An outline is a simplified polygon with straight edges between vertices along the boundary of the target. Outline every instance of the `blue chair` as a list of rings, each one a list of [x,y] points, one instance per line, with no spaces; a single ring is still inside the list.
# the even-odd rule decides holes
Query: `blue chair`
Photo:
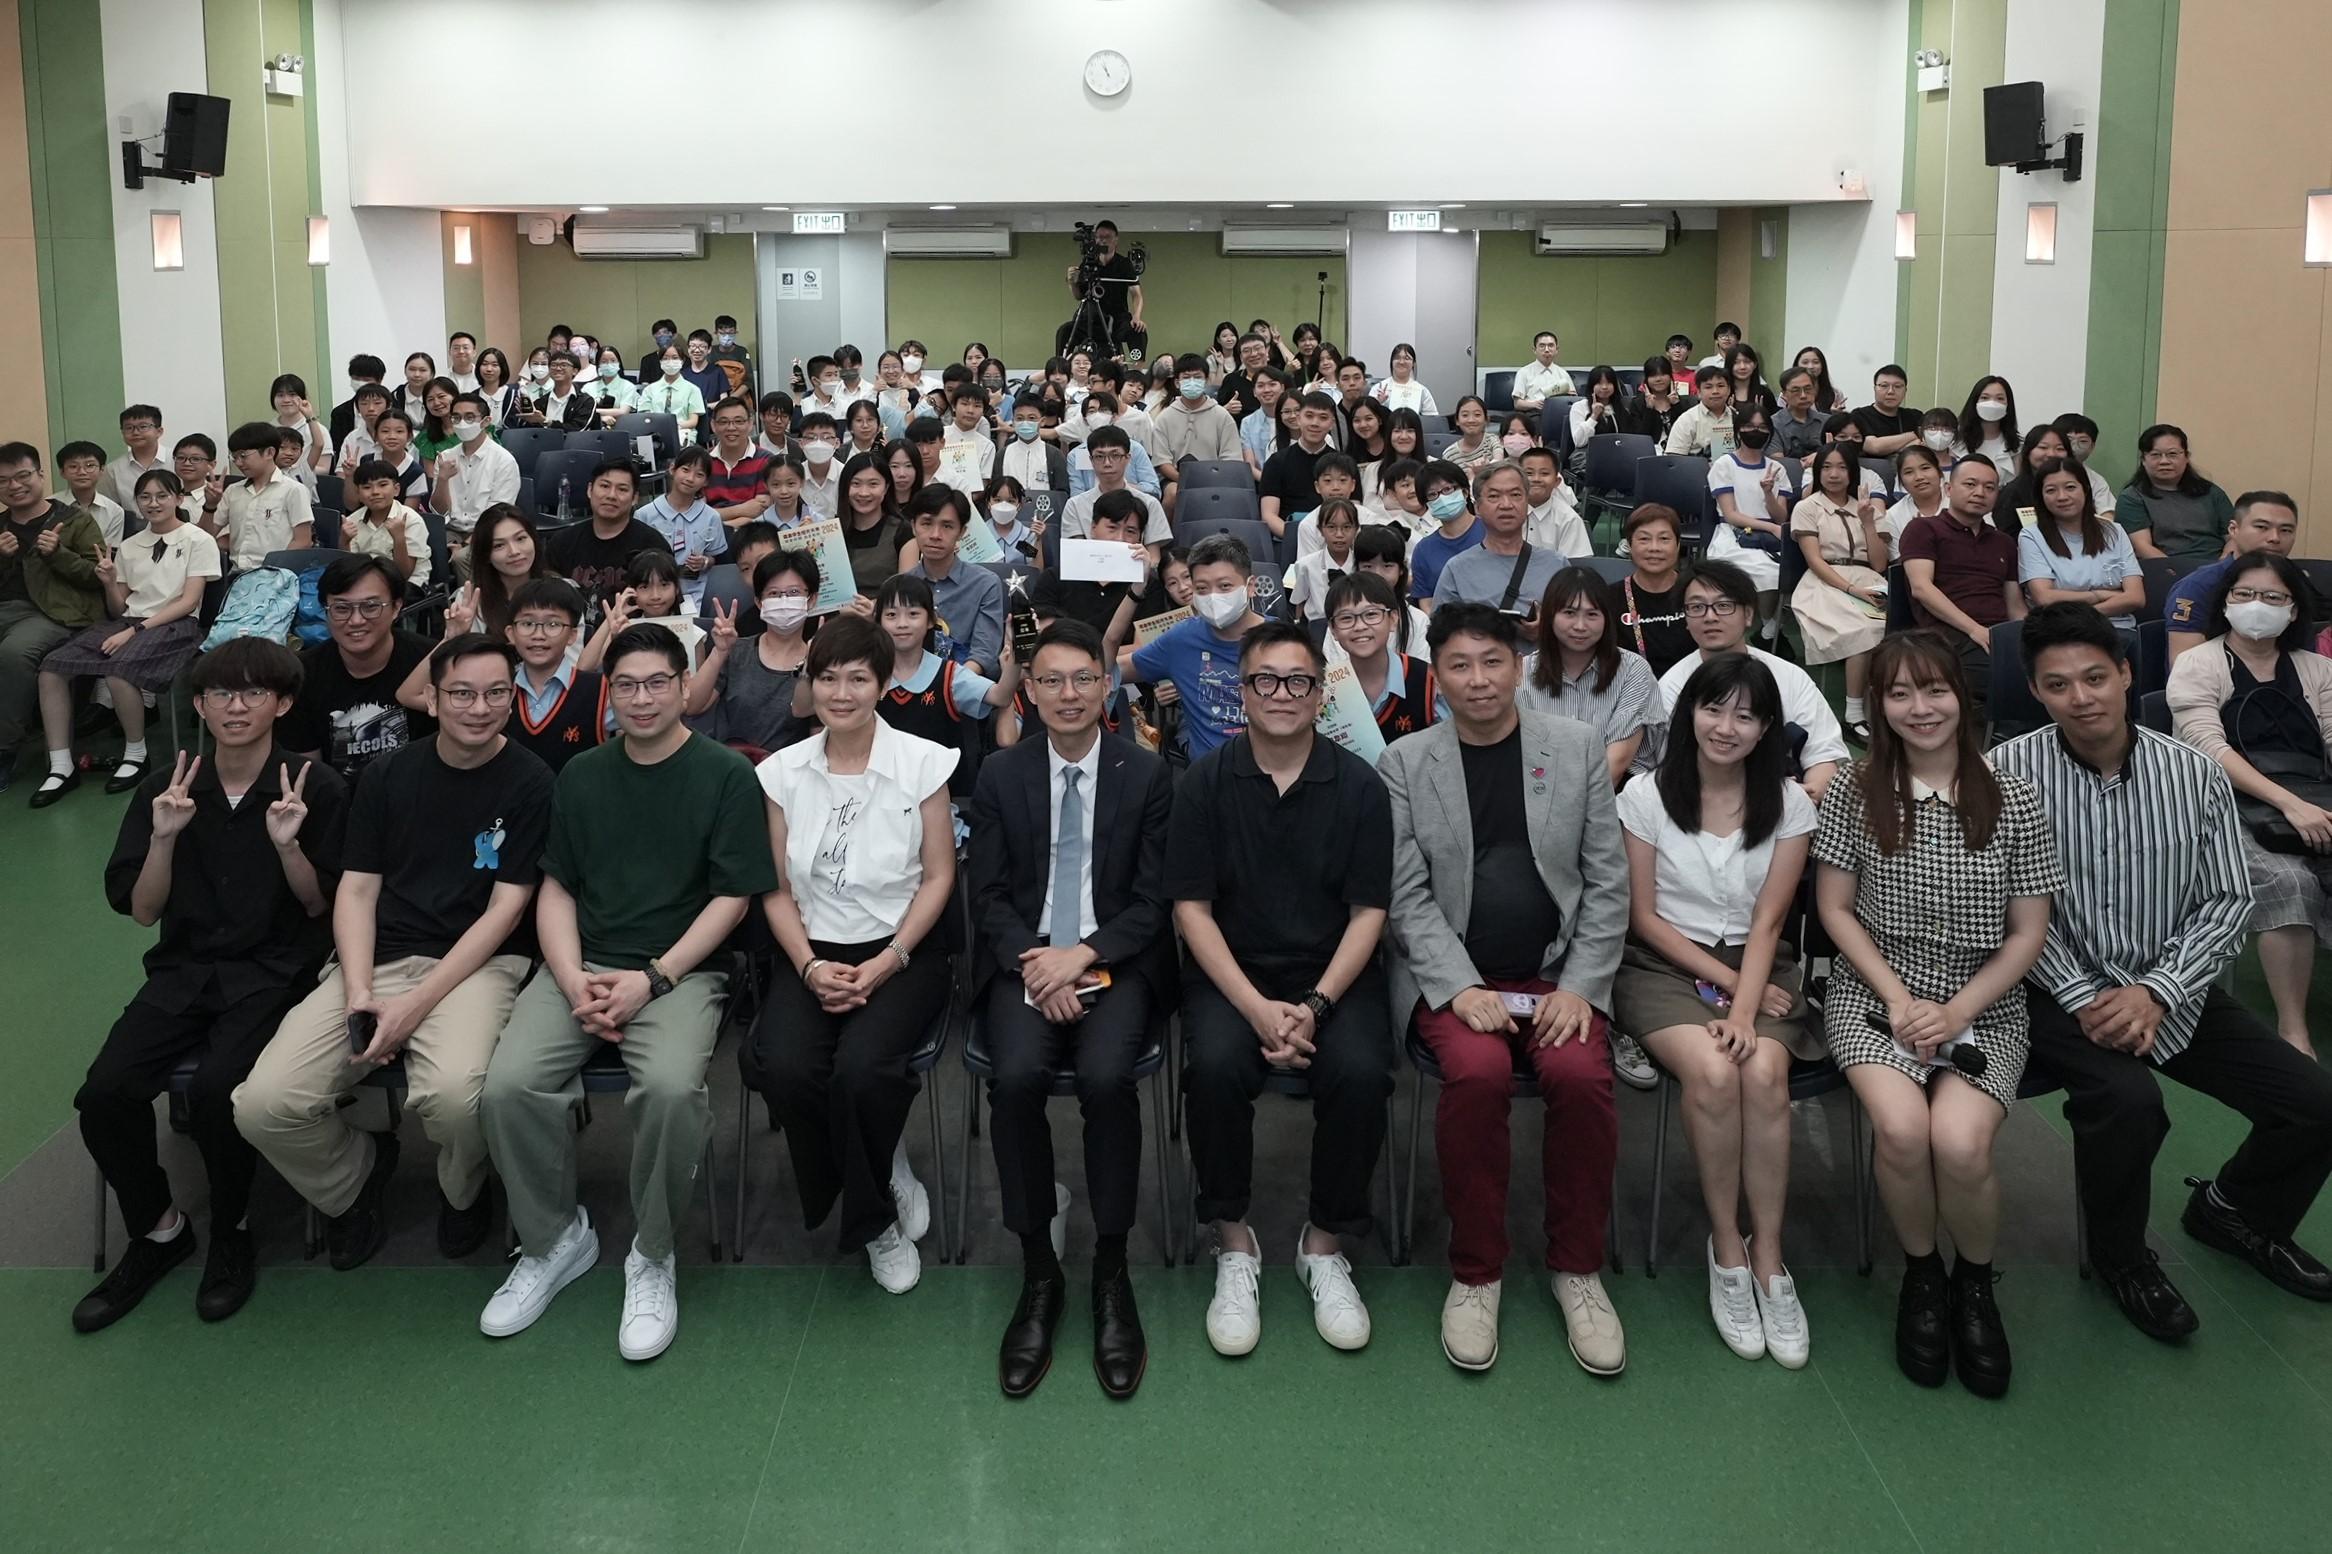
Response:
[[[1545,403],[1540,414],[1540,442],[1557,453],[1559,459],[1567,465],[1575,449],[1569,413],[1577,402],[1578,395],[1550,397]]]
[[[1427,429],[1424,439],[1424,448],[1428,458],[1438,458],[1443,456],[1448,448],[1459,440],[1460,434],[1453,430],[1439,430]]]
[[[305,549],[273,551],[263,557],[262,564],[269,567],[278,567],[297,573],[321,569],[356,553],[313,546]]]
[[[500,442],[517,462],[522,479],[534,476],[538,459],[544,454],[564,450],[568,433],[562,428],[540,427],[505,428],[500,434]]]
[[[521,512],[532,516],[536,511],[534,504],[534,483],[531,476],[522,476],[515,504]]]
[[[605,460],[597,450],[581,449],[544,453],[537,461],[533,475],[539,514],[545,517],[556,516],[563,488],[570,521],[588,518],[588,489],[595,473]]]
[[[2164,616],[2170,590],[2192,567],[2167,557],[2140,558],[2145,590],[2145,605],[2139,613],[2140,620],[2161,620]],[[2200,631],[2201,622],[2197,619],[2192,628]]]
[[[1657,503],[1671,507],[1681,516],[1685,532],[1680,538],[1691,551],[1705,550],[1714,515],[1714,501],[1708,485],[1710,460],[1698,456],[1661,454],[1636,460],[1633,494],[1634,504]]]
[[[2166,688],[2170,662],[2167,643],[2167,627],[2163,619],[2141,619],[2137,633],[2137,655],[2134,667],[2133,689],[2139,696]]]
[[[1185,495],[1195,489],[1220,487],[1253,490],[1256,483],[1254,474],[1243,460],[1212,461],[1186,460],[1178,466]]]
[[[632,438],[645,435],[654,437],[656,450],[655,467],[662,468],[668,466],[680,447],[680,437],[677,418],[670,414],[655,412],[631,412],[617,416],[610,429],[625,439],[625,447],[629,450]]]
[[[1518,370],[1502,369],[1487,372],[1483,375],[1482,398],[1493,416],[1510,412],[1514,409],[1513,386]]]
[[[345,517],[343,509],[318,503],[311,506],[312,540],[316,547],[338,551],[341,547]]]
[[[609,429],[588,429],[566,432],[563,448],[568,451],[591,450],[600,460],[613,459],[635,463],[631,437],[620,431]]]
[[[1236,533],[1247,540],[1258,567],[1265,565],[1277,552],[1277,543],[1261,520],[1260,499],[1254,488],[1211,487],[1186,490],[1178,501],[1173,527],[1175,543],[1187,545],[1208,534],[1217,532]]]
[[[1638,461],[1659,456],[1659,449],[1653,438],[1641,434],[1605,433],[1592,436],[1587,443],[1584,483],[1590,514],[1600,508],[1620,508],[1633,496]]]
[[[315,479],[314,503],[318,506],[333,508],[345,513],[350,505],[346,499],[344,480],[336,474],[318,474]]]
[[[1900,492],[1897,486],[1895,466],[1891,459],[1879,457],[1864,457],[1859,460],[1862,470],[1877,481],[1881,490],[1889,494],[1890,500],[1899,497]]]

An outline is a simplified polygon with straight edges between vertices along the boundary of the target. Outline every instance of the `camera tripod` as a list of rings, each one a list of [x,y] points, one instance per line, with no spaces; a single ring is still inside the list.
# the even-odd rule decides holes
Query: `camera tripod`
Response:
[[[1083,350],[1097,360],[1122,354],[1126,344],[1117,338],[1114,321],[1101,304],[1101,282],[1096,281],[1087,288],[1072,317],[1057,333],[1055,355],[1066,355],[1075,350]]]

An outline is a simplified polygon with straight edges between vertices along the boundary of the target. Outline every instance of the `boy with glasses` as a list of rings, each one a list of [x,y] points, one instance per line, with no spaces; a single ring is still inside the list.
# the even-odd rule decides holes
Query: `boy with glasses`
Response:
[[[527,580],[512,596],[512,618],[505,634],[520,660],[515,676],[510,737],[558,772],[575,756],[602,743],[615,727],[603,674],[578,668],[574,647],[585,613],[583,598],[572,585],[554,577]]]
[[[162,411],[149,404],[134,404],[123,408],[119,418],[119,429],[126,453],[104,465],[96,489],[125,512],[134,505],[136,478],[152,470],[167,468],[160,451],[163,428]]]
[[[1756,587],[1744,572],[1727,562],[1701,562],[1685,580],[1683,609],[1687,627],[1697,650],[1676,661],[1660,679],[1663,715],[1671,715],[1686,683],[1702,662],[1725,653],[1746,652],[1772,671],[1780,691],[1785,723],[1791,733],[1797,779],[1817,805],[1848,753],[1837,716],[1810,677],[1801,667],[1747,644],[1748,634],[1756,619]]]
[[[350,781],[366,763],[433,733],[436,725],[418,691],[410,704],[400,698],[400,688],[430,654],[430,642],[397,626],[404,583],[390,563],[375,555],[347,555],[324,569],[318,588],[331,639],[302,652],[303,681],[280,734],[287,747],[316,755]]]

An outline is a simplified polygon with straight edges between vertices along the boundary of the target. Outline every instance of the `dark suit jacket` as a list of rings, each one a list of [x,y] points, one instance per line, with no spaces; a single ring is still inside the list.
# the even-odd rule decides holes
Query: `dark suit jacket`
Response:
[[[357,425],[353,393],[349,399],[332,408],[328,422],[328,430],[335,458]]]
[[[1163,890],[1163,868],[1172,799],[1172,775],[1165,761],[1134,744],[1106,737],[1101,740],[1094,812],[1093,892],[1097,929],[1087,942],[1115,975],[1140,975],[1149,984],[1156,1008],[1169,1005],[1180,983],[1169,909]],[[981,985],[1000,971],[1017,975],[1020,954],[1045,938],[1041,917],[1051,865],[1049,742],[1038,725],[1022,741],[982,762],[969,811],[971,915],[985,953],[975,958]]]
[[[569,394],[561,421],[551,424],[543,414],[548,404],[547,398],[530,405],[522,398],[513,412],[514,417],[534,417],[513,421],[518,426],[557,426],[569,431],[594,429],[598,428],[597,401],[582,388],[578,379],[578,386]]]

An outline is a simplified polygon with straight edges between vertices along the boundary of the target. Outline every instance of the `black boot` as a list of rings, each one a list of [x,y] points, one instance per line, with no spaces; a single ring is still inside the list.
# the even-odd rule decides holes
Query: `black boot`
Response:
[[[1896,1332],[1896,1357],[1905,1376],[1924,1387],[1941,1386],[1950,1370],[1949,1299],[1946,1274],[1939,1255],[1934,1253],[1907,1259],[1898,1305]]]
[[[1121,1261],[1113,1274],[1097,1275],[1092,1295],[1094,1326],[1094,1368],[1102,1389],[1112,1399],[1123,1400],[1133,1396],[1146,1370],[1147,1350],[1128,1271]]]
[[[466,1208],[456,1208],[441,1192],[437,1231],[437,1238],[441,1255],[452,1260],[459,1260],[469,1255],[482,1245],[492,1226],[492,1185],[490,1180],[481,1186],[471,1205]]]
[[[2159,1267],[2158,1256],[2150,1249],[2144,1249],[2137,1261],[2127,1265],[2116,1265],[2097,1258],[2095,1270],[2125,1315],[2141,1332],[2161,1342],[2177,1342],[2195,1331],[2199,1325],[2196,1314]]]
[[[2009,1346],[1994,1295],[1995,1275],[1990,1263],[1975,1263],[1963,1258],[1954,1267],[1950,1282],[1950,1335],[1959,1378],[1969,1391],[1983,1398],[1999,1398],[2008,1391],[2012,1366]]]
[[[190,1224],[183,1224],[178,1235],[164,1243],[143,1236],[133,1237],[110,1273],[74,1307],[70,1320],[77,1331],[91,1334],[112,1324],[133,1309],[163,1275],[196,1252],[196,1241]]]
[[[2212,1200],[2213,1184],[2206,1179],[2187,1178],[2192,1191],[2182,1217],[2183,1228],[2196,1239],[2247,1262],[2278,1286],[2308,1299],[2332,1302],[2332,1272],[2288,1237],[2270,1237],[2252,1226],[2235,1207]]]
[[[1050,1368],[1055,1334],[1065,1303],[1066,1280],[1057,1274],[1050,1276],[1032,1275],[1026,1278],[999,1350],[999,1384],[1006,1397],[1020,1398],[1032,1393]]]
[[[369,1261],[386,1240],[385,1191],[399,1156],[399,1143],[394,1133],[373,1135],[375,1158],[356,1199],[345,1212],[326,1221],[326,1234],[330,1266],[337,1271],[349,1271]]]
[[[251,1232],[246,1228],[213,1226],[211,1247],[197,1293],[196,1312],[204,1322],[222,1321],[239,1312],[255,1290],[256,1266]]]

